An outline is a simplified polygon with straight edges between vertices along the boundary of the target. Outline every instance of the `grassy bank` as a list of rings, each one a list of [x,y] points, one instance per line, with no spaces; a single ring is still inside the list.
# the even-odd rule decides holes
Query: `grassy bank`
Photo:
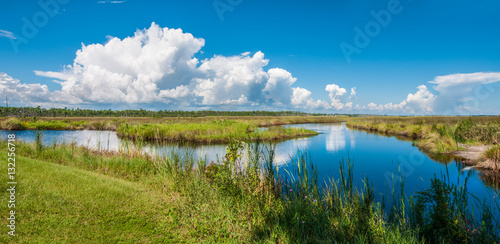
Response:
[[[500,138],[500,117],[464,117],[428,116],[423,117],[377,117],[355,118],[348,120],[347,125],[350,128],[393,135],[416,140],[417,146],[423,150],[432,154],[448,154],[461,149],[461,145],[498,145]],[[488,158],[490,154],[484,154]]]
[[[461,242],[498,243],[498,229],[487,206],[483,206],[483,215],[472,217],[466,206],[472,204],[468,199],[465,188],[448,184],[445,179],[434,179],[432,187],[411,198],[396,194],[388,204],[393,206],[389,212],[375,200],[375,193],[367,180],[364,189],[353,188],[352,164],[348,161],[340,163],[341,177],[333,180],[324,188],[320,188],[317,181],[317,173],[309,155],[302,151],[293,160],[294,170],[289,173],[281,172],[272,161],[274,151],[272,146],[252,145],[234,141],[229,144],[226,154],[218,164],[207,165],[204,161],[197,161],[188,154],[172,154],[162,158],[154,158],[128,149],[128,154],[97,152],[73,145],[61,145],[39,148],[31,144],[16,143],[18,187],[16,212],[18,221],[16,240],[4,235],[0,236],[1,242],[169,242],[219,242],[316,243],[320,242],[379,243],[454,243]],[[6,162],[7,146],[4,141],[0,145],[0,158]],[[6,202],[8,195],[4,185],[0,201]],[[7,204],[0,204],[0,211],[7,213]],[[1,170],[6,173],[6,164],[1,164]],[[2,174],[0,179],[6,182],[6,174]],[[2,229],[6,234],[5,217]]]

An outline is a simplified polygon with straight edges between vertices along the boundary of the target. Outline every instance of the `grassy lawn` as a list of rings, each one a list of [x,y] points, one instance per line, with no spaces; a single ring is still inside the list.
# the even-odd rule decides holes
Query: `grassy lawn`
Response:
[[[2,218],[2,235],[0,235],[0,242],[5,243],[21,242],[32,243],[41,242],[45,243],[54,242],[119,242],[125,241],[144,242],[176,240],[172,230],[177,227],[168,222],[168,208],[167,200],[140,183],[127,181],[96,173],[44,161],[34,160],[17,156],[16,173],[18,184],[16,194],[16,237],[7,236],[6,218]],[[0,198],[0,211],[6,214],[9,210],[6,203],[9,194],[6,190],[6,183]],[[7,151],[1,150],[0,158],[3,162],[7,162]],[[2,163],[0,167],[1,172],[7,172],[6,163]],[[7,174],[1,174],[1,182],[7,183]]]

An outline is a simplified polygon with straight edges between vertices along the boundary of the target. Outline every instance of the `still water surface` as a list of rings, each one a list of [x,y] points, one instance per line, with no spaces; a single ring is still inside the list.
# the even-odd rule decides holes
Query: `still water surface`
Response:
[[[291,166],[290,161],[296,154],[297,150],[307,150],[318,170],[318,177],[321,184],[331,179],[339,179],[339,162],[348,158],[354,165],[354,182],[359,188],[363,184],[362,180],[367,177],[379,193],[388,195],[392,182],[392,174],[396,179],[400,171],[405,178],[405,194],[410,195],[417,191],[427,188],[434,176],[448,175],[451,182],[463,182],[464,177],[469,176],[468,189],[480,198],[492,199],[491,187],[481,179],[483,175],[473,169],[464,168],[458,160],[450,159],[439,162],[432,159],[420,151],[409,141],[400,140],[394,137],[390,137],[349,129],[343,124],[304,124],[287,126],[300,127],[317,131],[319,135],[313,137],[288,140],[277,144],[275,161],[280,165],[280,169],[290,170]],[[134,144],[129,141],[119,139],[114,131],[45,131],[43,142],[46,146],[55,143],[72,142],[95,149],[110,150],[116,151]],[[144,151],[162,155],[172,150],[190,150],[196,158],[204,157],[210,162],[225,155],[226,145],[208,145],[188,146],[149,144],[141,147]],[[8,133],[15,133],[18,140],[29,142],[34,141],[34,131],[0,131],[0,138],[6,138]]]

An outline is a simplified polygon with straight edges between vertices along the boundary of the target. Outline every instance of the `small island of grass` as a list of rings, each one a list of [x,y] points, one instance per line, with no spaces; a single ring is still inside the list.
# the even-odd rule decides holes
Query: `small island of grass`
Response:
[[[196,122],[152,124],[147,123],[135,124],[124,123],[119,126],[116,133],[121,137],[137,140],[150,141],[179,142],[202,143],[225,143],[233,139],[238,140],[251,140],[276,141],[308,136],[316,136],[318,132],[301,128],[287,128],[280,126],[271,126],[268,130],[257,131],[258,125],[255,121],[230,120],[222,119],[224,120],[214,120],[201,123]]]

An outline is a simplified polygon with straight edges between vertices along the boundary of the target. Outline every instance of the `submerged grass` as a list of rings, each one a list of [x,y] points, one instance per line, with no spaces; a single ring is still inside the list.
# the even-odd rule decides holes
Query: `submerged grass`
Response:
[[[339,163],[340,179],[334,179],[324,187],[320,187],[311,155],[301,150],[292,160],[292,170],[286,171],[276,166],[273,160],[274,146],[260,143],[250,144],[232,140],[225,154],[217,163],[194,159],[191,153],[173,152],[163,157],[152,157],[130,148],[117,153],[94,151],[73,145],[56,145],[37,150],[34,144],[16,143],[16,152],[19,163],[18,171],[20,188],[18,198],[19,223],[17,240],[2,234],[0,242],[199,242],[330,243],[446,243],[457,242],[499,243],[497,222],[492,217],[491,209],[483,205],[483,216],[473,216],[466,211],[472,203],[467,196],[467,185],[452,185],[445,179],[434,179],[430,188],[409,199],[402,194],[393,194],[390,214],[375,200],[375,192],[366,178],[363,189],[354,187],[353,164],[347,159]],[[6,142],[0,142],[0,158],[6,161]],[[6,201],[9,193],[4,190],[0,195],[0,201]],[[7,205],[1,204],[0,211],[7,212]],[[4,181],[7,174],[0,175]],[[0,166],[5,170],[6,164]]]

